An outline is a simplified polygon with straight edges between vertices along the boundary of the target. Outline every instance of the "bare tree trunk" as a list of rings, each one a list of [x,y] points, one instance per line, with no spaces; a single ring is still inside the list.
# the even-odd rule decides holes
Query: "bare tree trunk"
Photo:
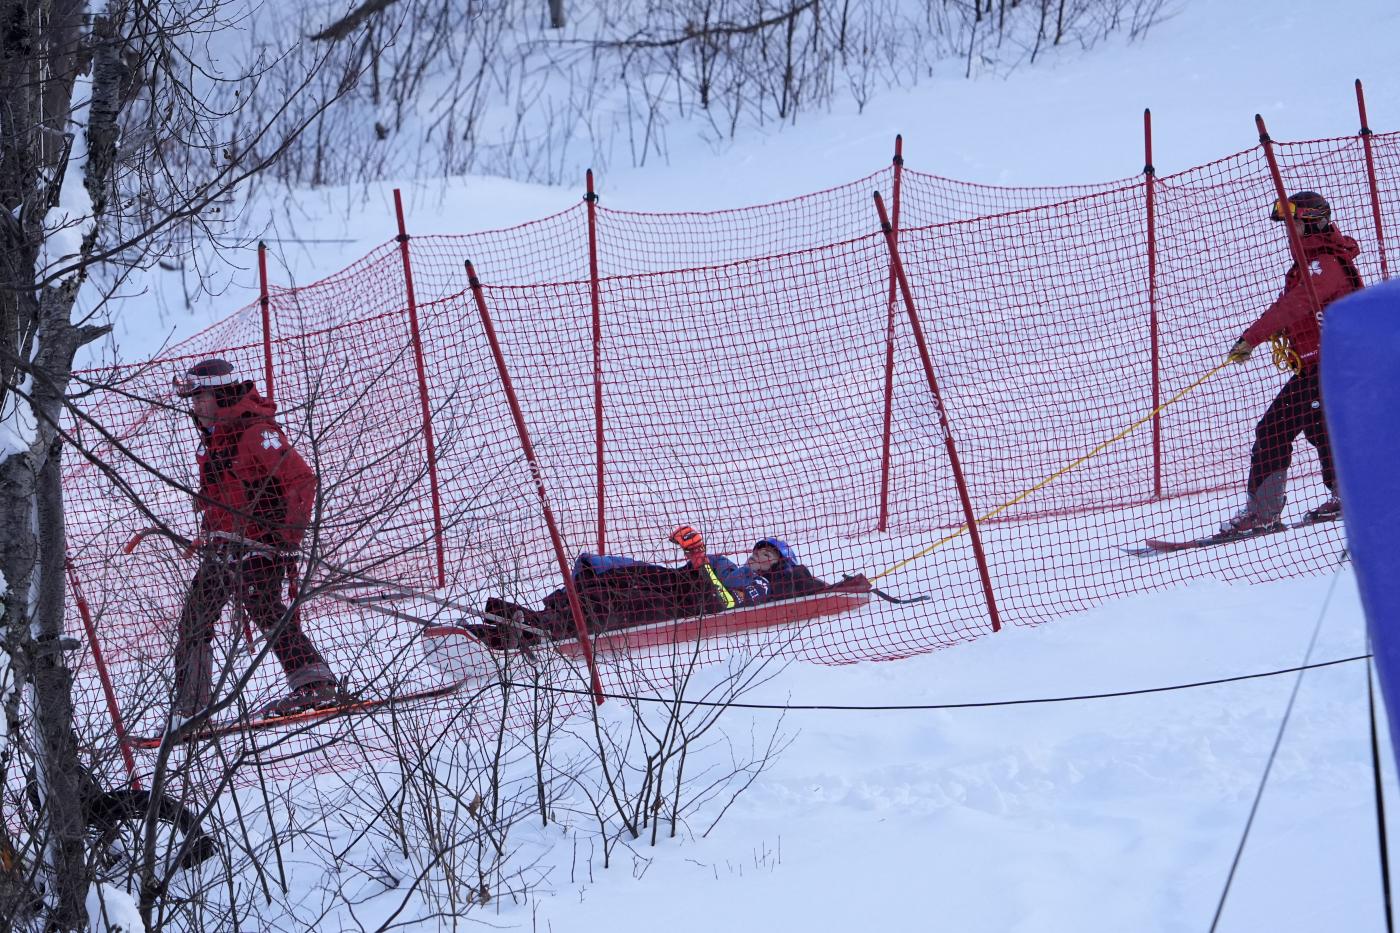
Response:
[[[564,0],[548,0],[550,28],[557,29],[562,29],[566,24],[566,16],[564,6]]]
[[[74,354],[80,346],[104,332],[101,328],[73,327],[68,320],[75,287],[47,288],[40,302],[39,351],[29,371],[31,390],[12,394],[13,404],[27,404],[36,419],[34,437],[27,449],[11,453],[0,466],[0,531],[5,541],[4,555],[6,646],[13,661],[18,659],[16,680],[32,687],[37,766],[41,799],[47,820],[45,867],[52,898],[50,922],[56,930],[80,929],[86,924],[85,902],[92,875],[84,852],[84,826],[78,780],[80,769],[73,733],[72,675],[63,653],[72,643],[64,639],[65,538],[58,423]],[[18,695],[8,715],[18,719],[22,714]]]
[[[69,0],[0,0],[0,340],[0,643],[9,675],[0,686],[6,728],[0,742],[0,785],[14,786],[17,766],[33,764],[37,810],[19,813],[27,841],[42,850],[24,870],[43,882],[45,930],[64,931],[87,928],[86,903],[98,869],[90,853],[85,814],[93,783],[74,734],[73,673],[65,653],[78,645],[65,636],[66,540],[62,469],[63,422],[76,405],[69,392],[75,353],[110,329],[73,320],[79,314],[96,315],[115,287],[110,279],[77,302],[92,269],[118,269],[115,279],[156,260],[178,224],[198,224],[201,211],[265,168],[335,101],[352,87],[358,71],[317,90],[324,57],[292,72],[285,98],[245,133],[235,129],[250,95],[235,87],[232,112],[204,80],[171,65],[172,48],[217,19],[222,0],[155,6],[130,0]],[[261,145],[252,155],[222,144],[232,135]],[[158,892],[141,891],[144,906]],[[166,819],[153,808],[150,824]],[[14,918],[0,914],[0,929]]]
[[[79,767],[72,729],[72,675],[63,656],[64,545],[57,417],[74,355],[86,333],[68,322],[79,279],[37,288],[35,277],[45,236],[44,218],[58,203],[72,139],[66,132],[74,84],[86,57],[80,28],[85,7],[81,0],[3,0],[0,5],[6,51],[0,67],[0,109],[0,243],[0,319],[4,325],[0,359],[0,422],[5,428],[0,464],[0,570],[4,584],[4,642],[15,675],[15,691],[5,709],[10,725],[33,737],[40,797],[47,822],[43,869],[52,930],[78,930],[87,924],[85,905],[91,874],[85,858],[81,803],[76,784]],[[32,689],[34,722],[24,723],[26,689]],[[7,748],[0,766],[8,767],[14,749]]]
[[[85,853],[85,827],[78,778],[80,769],[73,729],[72,674],[63,651],[77,645],[64,637],[66,535],[61,474],[61,442],[56,429],[74,355],[81,345],[94,337],[93,329],[72,327],[67,320],[72,296],[60,294],[47,299],[37,368],[45,375],[35,380],[33,403],[41,418],[39,436],[47,448],[39,468],[35,492],[37,544],[37,602],[31,623],[32,681],[41,773],[50,835],[46,862],[58,881],[56,909],[50,921],[64,930],[85,926],[85,902],[92,875]]]

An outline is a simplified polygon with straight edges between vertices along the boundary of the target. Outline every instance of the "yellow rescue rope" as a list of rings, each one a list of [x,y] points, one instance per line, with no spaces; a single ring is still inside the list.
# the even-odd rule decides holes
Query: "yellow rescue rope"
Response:
[[[1134,422],[1090,451],[1024,491],[978,518],[979,523],[990,519],[1027,498],[1053,481],[1094,457],[1127,436],[1207,381],[1228,364],[1228,360],[1222,362],[1143,417]],[[968,526],[965,522],[956,530],[908,558],[897,563],[869,578],[873,582],[908,565],[958,537],[967,531]]]
[[[1271,340],[1272,363],[1279,371],[1295,375],[1302,371],[1302,362],[1298,353],[1294,350],[1288,337],[1281,333],[1273,336]]]

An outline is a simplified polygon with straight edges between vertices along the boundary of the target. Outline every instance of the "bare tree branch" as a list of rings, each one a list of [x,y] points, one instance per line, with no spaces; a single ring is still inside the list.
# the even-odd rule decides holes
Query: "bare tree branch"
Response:
[[[398,0],[366,0],[360,6],[319,32],[310,36],[313,41],[334,41],[346,37],[366,22],[372,17],[398,2]]]

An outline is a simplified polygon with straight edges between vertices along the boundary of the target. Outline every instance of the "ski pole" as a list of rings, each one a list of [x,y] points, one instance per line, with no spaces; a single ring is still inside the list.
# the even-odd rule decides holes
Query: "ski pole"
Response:
[[[362,606],[376,609],[390,615],[431,627],[438,624],[385,606],[386,602],[403,599],[419,599],[447,609],[462,613],[499,625],[510,627],[552,639],[553,635],[544,629],[521,622],[453,600],[418,591],[349,571],[338,571],[344,575],[353,578],[350,582],[338,584],[326,584],[318,587],[318,591],[330,598],[348,605]],[[393,592],[369,594],[360,596],[344,595],[338,591],[357,589],[364,586],[379,586],[388,588]]]
[[[430,636],[451,635],[467,635],[480,640],[476,634],[458,624],[444,624],[396,609],[375,598],[366,596],[346,596],[331,588],[323,588],[319,591],[329,598],[350,606],[366,609],[423,627],[425,634]],[[534,635],[544,640],[553,641],[554,635],[544,629],[468,606],[454,603],[447,607],[473,616],[503,628],[507,628]],[[404,594],[405,599],[413,594]]]
[[[491,622],[520,627],[520,623],[457,601],[418,590],[319,560],[332,576],[346,578],[342,583],[330,582],[313,586],[314,590],[343,603],[355,605],[367,605],[389,599],[418,599]],[[192,554],[200,542],[187,539],[163,528],[149,527],[137,531],[121,550],[129,555],[145,537],[153,534],[167,538],[177,546],[185,546],[185,554]],[[217,537],[240,545],[252,551],[287,556],[284,552],[245,538],[219,532]],[[362,587],[380,587],[391,592],[356,597],[341,595],[338,590],[356,589]],[[426,624],[426,620],[408,617],[410,621],[416,621]],[[392,609],[389,614],[407,616]],[[537,634],[544,630],[526,627]]]

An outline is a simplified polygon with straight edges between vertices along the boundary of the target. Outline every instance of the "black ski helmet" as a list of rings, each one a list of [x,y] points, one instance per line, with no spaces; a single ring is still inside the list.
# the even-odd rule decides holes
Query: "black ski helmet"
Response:
[[[1288,196],[1286,215],[1281,202],[1275,201],[1269,218],[1274,221],[1281,221],[1287,216],[1295,217],[1304,223],[1304,232],[1309,234],[1328,229],[1330,225],[1331,210],[1328,201],[1319,193],[1311,191],[1301,191]]]

